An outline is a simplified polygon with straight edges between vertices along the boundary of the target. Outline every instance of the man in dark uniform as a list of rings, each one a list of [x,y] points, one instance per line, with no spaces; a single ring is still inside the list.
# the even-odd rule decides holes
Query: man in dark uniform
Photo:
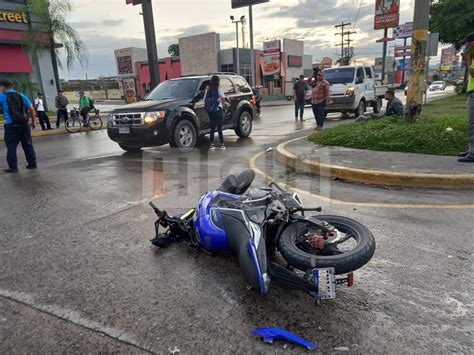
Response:
[[[5,173],[14,173],[18,172],[17,161],[17,145],[21,142],[28,164],[25,168],[30,169],[36,169],[36,154],[32,143],[31,128],[35,129],[35,110],[29,99],[24,95],[13,90],[13,85],[11,81],[7,80],[0,80],[0,107],[2,108],[5,119],[5,126],[4,139],[7,149],[7,160],[9,168],[4,170]],[[32,119],[31,125],[28,116],[27,111],[29,111]]]

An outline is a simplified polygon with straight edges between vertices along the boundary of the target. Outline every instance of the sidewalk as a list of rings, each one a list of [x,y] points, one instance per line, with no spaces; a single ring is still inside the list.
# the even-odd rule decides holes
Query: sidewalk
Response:
[[[372,151],[337,147],[323,147],[307,141],[305,137],[280,144],[275,151],[278,161],[296,169],[306,172],[359,183],[389,186],[432,188],[443,188],[470,189],[474,188],[474,168],[473,164],[459,163],[457,157],[428,155],[408,153]]]

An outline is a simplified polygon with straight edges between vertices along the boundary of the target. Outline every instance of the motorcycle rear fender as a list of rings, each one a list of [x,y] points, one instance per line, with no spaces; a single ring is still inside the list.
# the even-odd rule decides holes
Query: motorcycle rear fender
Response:
[[[243,211],[235,209],[219,209],[227,236],[229,248],[237,254],[239,258],[239,263],[244,277],[248,284],[260,290],[262,296],[267,294],[270,281],[267,270],[268,264],[265,241],[261,232],[261,228],[254,223],[253,227]]]

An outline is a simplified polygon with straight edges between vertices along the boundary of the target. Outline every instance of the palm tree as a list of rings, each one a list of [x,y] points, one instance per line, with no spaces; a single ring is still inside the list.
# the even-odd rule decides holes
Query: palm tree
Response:
[[[35,98],[35,94],[39,92],[40,88],[39,84],[36,83],[31,81],[31,78],[27,75],[17,75],[13,80],[14,85],[16,90],[27,95],[30,99],[34,99]]]
[[[48,36],[48,48],[50,52],[56,85],[57,92],[61,89],[61,82],[59,76],[59,67],[63,67],[59,57],[60,52],[64,51],[66,55],[66,66],[69,71],[76,60],[83,65],[87,63],[88,56],[86,46],[82,41],[77,31],[72,28],[68,22],[68,17],[72,10],[72,6],[70,0],[27,0],[25,5],[33,24],[30,27],[26,41],[26,46],[34,59],[36,59],[38,51],[46,47],[43,38],[46,33]]]

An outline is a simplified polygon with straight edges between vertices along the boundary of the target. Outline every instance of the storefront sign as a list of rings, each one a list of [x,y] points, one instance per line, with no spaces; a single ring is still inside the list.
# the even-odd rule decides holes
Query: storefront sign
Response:
[[[393,33],[393,37],[397,39],[411,38],[412,36],[413,26],[413,22],[409,22],[398,26],[394,28]]]
[[[127,74],[132,74],[134,73],[133,69],[132,60],[131,56],[123,56],[121,57],[117,57],[118,70],[118,74],[120,75]]]
[[[26,14],[21,12],[10,12],[0,11],[0,22],[7,22],[14,23],[27,24],[29,23],[28,18]]]
[[[263,75],[272,75],[276,74],[280,72],[281,52],[281,45],[279,39],[274,41],[264,42],[263,46],[264,50],[263,49],[264,56]]]
[[[297,67],[299,68],[303,66],[303,58],[302,56],[298,56],[288,55],[288,67]]]
[[[375,14],[374,29],[376,30],[396,27],[399,23],[399,10],[400,0],[376,0]]]
[[[269,0],[232,0],[232,7],[233,9],[247,6],[260,4],[263,3],[269,2]]]

